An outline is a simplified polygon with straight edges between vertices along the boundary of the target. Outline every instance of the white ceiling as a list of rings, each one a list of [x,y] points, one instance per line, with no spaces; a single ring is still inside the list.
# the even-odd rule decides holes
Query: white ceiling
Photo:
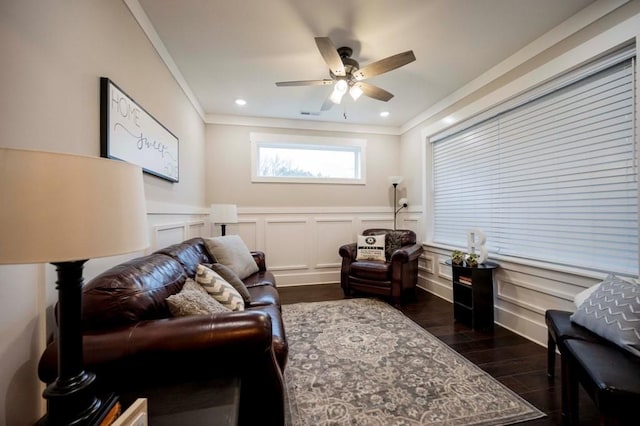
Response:
[[[206,114],[294,119],[399,127],[589,5],[592,0],[230,0],[138,0],[141,6],[198,102]],[[332,90],[331,86],[275,87],[275,81],[323,79],[329,77],[328,69],[317,49],[314,37],[329,36],[337,47],[346,46],[353,48],[353,57],[361,66],[406,50],[413,50],[417,59],[406,66],[366,80],[396,95],[387,103],[364,97],[355,102],[346,95],[342,103],[318,115],[305,116],[300,112],[319,113],[321,105]],[[233,102],[238,98],[246,99],[247,105],[240,107]],[[383,111],[391,112],[388,118],[378,116]]]

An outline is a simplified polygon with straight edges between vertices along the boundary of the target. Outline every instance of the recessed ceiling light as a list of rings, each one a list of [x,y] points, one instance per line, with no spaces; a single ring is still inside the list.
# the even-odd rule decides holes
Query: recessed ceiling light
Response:
[[[387,117],[391,114],[387,111],[384,111],[380,113],[380,116],[383,117]]]
[[[237,105],[242,106],[246,105],[247,102],[243,99],[236,99],[235,102]]]
[[[443,121],[446,124],[452,124],[456,122],[457,120],[452,116],[448,116],[444,118]]]

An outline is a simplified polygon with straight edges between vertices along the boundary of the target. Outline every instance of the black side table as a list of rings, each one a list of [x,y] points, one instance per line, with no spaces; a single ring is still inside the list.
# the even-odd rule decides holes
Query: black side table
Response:
[[[451,259],[444,262],[452,268],[452,279],[454,306],[454,319],[459,322],[466,324],[477,330],[493,330],[494,322],[493,283],[493,272],[499,265],[493,262],[487,261],[475,267],[470,267],[465,264],[460,265],[452,264]]]

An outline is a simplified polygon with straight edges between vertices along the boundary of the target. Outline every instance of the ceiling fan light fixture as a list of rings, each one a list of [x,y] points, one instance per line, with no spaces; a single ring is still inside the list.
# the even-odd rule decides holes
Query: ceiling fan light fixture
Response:
[[[350,88],[349,93],[350,95],[354,101],[357,101],[358,99],[363,93],[362,89],[358,86],[356,85],[354,85]]]
[[[348,87],[348,83],[345,80],[341,79],[337,81],[336,81],[333,92],[332,93],[330,97],[331,101],[335,103],[336,104],[340,104],[342,98],[347,91]]]
[[[334,103],[336,104],[340,104],[343,96],[344,96],[344,93],[341,93],[334,90],[330,96],[330,100]]]

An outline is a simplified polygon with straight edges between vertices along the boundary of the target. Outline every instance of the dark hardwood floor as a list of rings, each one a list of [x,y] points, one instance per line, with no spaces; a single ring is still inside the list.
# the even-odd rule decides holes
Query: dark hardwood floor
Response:
[[[556,360],[556,373],[554,379],[548,379],[546,372],[547,365],[545,348],[501,327],[496,325],[493,332],[482,332],[474,331],[465,325],[453,321],[453,304],[418,288],[415,300],[408,301],[401,307],[401,311],[415,322],[518,394],[547,414],[547,417],[521,424],[526,425],[561,425],[561,401],[560,364],[559,355]],[[343,299],[343,294],[339,284],[289,287],[279,287],[281,302],[285,304]],[[599,423],[597,411],[589,397],[581,389],[580,408],[580,424],[588,425]]]

